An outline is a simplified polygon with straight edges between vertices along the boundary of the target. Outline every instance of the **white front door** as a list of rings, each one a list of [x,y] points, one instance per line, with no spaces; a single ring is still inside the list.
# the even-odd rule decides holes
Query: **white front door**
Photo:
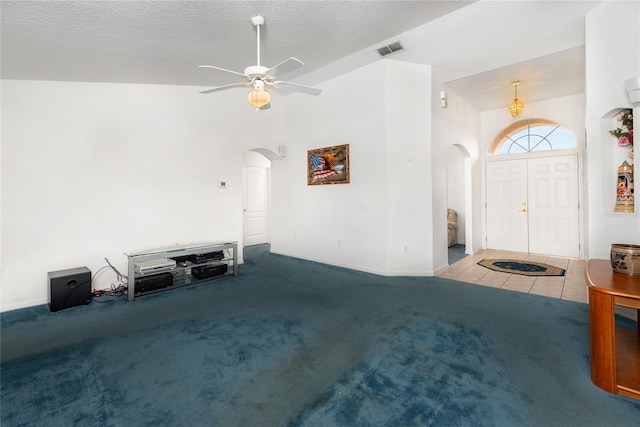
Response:
[[[529,215],[529,252],[567,257],[579,257],[579,231],[578,168],[577,155],[528,159]]]
[[[527,201],[527,167],[526,160],[507,160],[501,161],[486,162],[487,200],[486,210],[487,214],[487,247],[493,249],[499,249],[520,252],[528,252]]]
[[[577,155],[560,156],[486,162],[487,192],[487,248],[568,257],[579,257],[579,239],[578,166]]]
[[[244,191],[243,234],[244,246],[248,246],[266,243],[269,241],[268,228],[268,168],[255,166],[243,166]]]

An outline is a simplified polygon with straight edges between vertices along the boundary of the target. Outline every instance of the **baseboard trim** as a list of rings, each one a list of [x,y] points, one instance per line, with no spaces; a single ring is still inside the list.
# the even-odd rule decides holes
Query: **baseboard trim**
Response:
[[[370,268],[346,263],[341,263],[329,260],[307,256],[299,254],[296,254],[285,251],[271,249],[271,253],[290,257],[324,264],[373,274],[381,276],[398,277],[396,276],[419,277],[430,277],[434,276],[434,272],[429,270],[419,271],[391,270],[383,270]]]

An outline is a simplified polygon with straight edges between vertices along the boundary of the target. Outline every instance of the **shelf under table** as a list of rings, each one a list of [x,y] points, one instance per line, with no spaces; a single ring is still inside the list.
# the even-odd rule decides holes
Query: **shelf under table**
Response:
[[[585,272],[585,276],[589,289],[589,315],[591,378],[593,383],[605,391],[615,394],[620,394],[640,400],[640,325],[634,329],[627,329],[616,327],[615,316],[615,306],[618,305],[637,309],[640,315],[640,276],[633,276],[614,272],[609,260],[588,260]]]

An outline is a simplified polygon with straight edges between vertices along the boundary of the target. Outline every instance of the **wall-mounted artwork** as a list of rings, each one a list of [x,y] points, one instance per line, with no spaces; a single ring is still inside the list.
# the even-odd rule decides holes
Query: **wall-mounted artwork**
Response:
[[[308,185],[339,184],[345,184],[350,182],[349,167],[349,145],[346,144],[311,150],[308,151],[307,165],[308,173]]]

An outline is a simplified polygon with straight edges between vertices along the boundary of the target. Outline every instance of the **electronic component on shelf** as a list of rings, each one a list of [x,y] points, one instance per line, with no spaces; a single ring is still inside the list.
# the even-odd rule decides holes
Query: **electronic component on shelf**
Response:
[[[195,264],[199,264],[204,263],[211,261],[224,259],[224,251],[216,251],[214,252],[188,255],[187,257],[189,261]]]
[[[135,292],[140,293],[152,291],[169,287],[173,285],[173,275],[168,272],[164,273],[160,273],[141,277],[135,279]]]
[[[228,265],[225,263],[216,263],[207,265],[194,267],[190,270],[193,277],[200,279],[208,278],[226,274],[228,270]]]
[[[181,256],[176,256],[169,258],[175,261],[178,265],[184,265],[188,260],[188,256],[185,255]]]
[[[162,269],[172,268],[176,266],[176,261],[172,259],[167,259],[163,258],[161,259],[156,259],[135,263],[135,272],[139,274],[146,274],[153,273],[153,271],[164,270]]]

